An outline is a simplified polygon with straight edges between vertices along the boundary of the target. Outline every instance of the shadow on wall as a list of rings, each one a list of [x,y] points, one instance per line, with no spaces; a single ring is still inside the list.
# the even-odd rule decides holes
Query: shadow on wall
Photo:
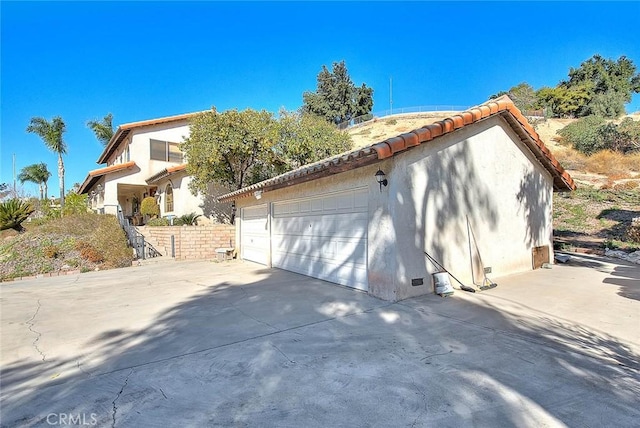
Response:
[[[523,208],[526,221],[526,233],[523,241],[531,247],[540,246],[550,238],[551,230],[548,223],[551,219],[551,214],[549,210],[552,205],[552,192],[546,184],[542,175],[532,172],[528,172],[523,178],[520,184],[520,189],[517,195],[517,199]]]
[[[86,339],[85,347],[96,349],[94,366],[82,366],[83,355],[69,355],[67,359],[19,360],[3,367],[3,426],[46,424],[46,414],[96,412],[99,426],[140,425],[216,425],[357,426],[361,425],[396,426],[459,426],[472,425],[537,426],[542,423],[583,427],[602,415],[600,406],[611,407],[609,423],[613,426],[628,426],[639,416],[637,403],[640,387],[635,369],[640,356],[612,336],[548,318],[544,313],[513,312],[464,299],[441,299],[429,296],[390,305],[361,293],[277,270],[265,270],[266,278],[247,284],[210,279],[199,284],[203,290],[159,314],[145,327],[108,331]],[[25,387],[29,379],[50,379],[49,386]],[[475,322],[463,322],[456,314],[471,314]],[[64,378],[49,377],[50,373],[64,373]]]
[[[221,203],[216,200],[217,197],[230,192],[227,188],[214,184],[209,184],[207,193],[203,198],[203,202],[200,206],[205,216],[209,218],[214,222],[228,224],[231,222],[232,207],[232,203]]]
[[[481,224],[493,231],[497,228],[499,217],[497,207],[498,202],[486,184],[471,155],[468,141],[464,140],[441,150],[409,166],[406,183],[398,183],[396,190],[401,201],[415,201],[415,203],[398,203],[394,205],[393,226],[396,230],[396,236],[401,236],[407,228],[414,235],[413,239],[400,240],[397,261],[401,274],[411,275],[437,272],[436,268],[426,261],[423,251],[426,251],[459,278],[471,278],[469,267],[473,262],[474,271],[479,269],[477,254],[469,255],[470,245],[467,217],[471,224]],[[420,182],[425,182],[424,187],[420,187]],[[422,271],[416,273],[417,266]],[[406,294],[398,297],[405,298]],[[460,260],[467,260],[464,264]]]

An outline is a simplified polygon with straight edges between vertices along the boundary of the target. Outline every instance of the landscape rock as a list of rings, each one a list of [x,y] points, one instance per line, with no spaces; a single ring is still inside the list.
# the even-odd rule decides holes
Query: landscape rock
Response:
[[[629,253],[619,250],[614,250],[607,248],[605,251],[605,256],[617,258],[625,260],[636,264],[640,264],[640,251],[636,251],[631,253]]]

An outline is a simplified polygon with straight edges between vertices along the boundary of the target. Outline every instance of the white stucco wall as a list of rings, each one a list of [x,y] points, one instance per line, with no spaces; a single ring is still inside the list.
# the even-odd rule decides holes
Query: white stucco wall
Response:
[[[482,280],[481,259],[483,266],[492,268],[491,278],[532,269],[532,247],[546,245],[552,254],[552,179],[550,174],[537,162],[508,125],[498,116],[443,137],[435,142],[407,152],[395,158],[390,175],[389,198],[396,237],[395,246],[395,262],[396,298],[401,299],[424,293],[419,287],[411,287],[411,279],[423,277],[426,284],[431,281],[430,274],[437,270],[426,260],[422,251],[426,250],[441,263],[456,277],[468,285],[472,283],[472,268],[477,282]]]
[[[368,269],[369,293],[386,300],[397,300],[432,292],[431,273],[436,271],[423,255],[425,249],[463,282],[470,284],[472,280],[472,265],[476,272],[476,279],[482,279],[477,252],[468,230],[467,217],[474,233],[484,266],[492,268],[491,278],[531,269],[531,248],[547,244],[552,254],[551,240],[552,228],[552,180],[550,175],[531,155],[503,119],[494,117],[402,153],[382,162],[299,185],[264,193],[259,201],[252,196],[237,200],[238,215],[242,207],[317,195],[364,186],[369,187]],[[373,174],[380,168],[386,173],[390,185],[380,191]],[[413,287],[410,281],[415,278],[423,278],[424,285]],[[241,229],[241,219],[237,218],[237,234]]]
[[[122,204],[118,199],[118,185],[130,185],[143,186],[149,190],[157,185],[148,185],[145,180],[166,168],[178,165],[178,163],[150,160],[150,139],[180,143],[189,135],[189,127],[187,119],[176,122],[147,126],[132,130],[128,137],[108,159],[107,165],[110,166],[128,162],[123,153],[128,146],[129,152],[129,160],[136,163],[135,168],[108,174],[101,180],[104,184],[104,204],[108,206]],[[198,205],[197,198],[191,195],[181,177],[179,186],[176,190],[177,201],[181,201],[185,203],[184,207],[176,207],[180,215],[187,213],[194,212],[201,214],[202,210],[198,211]],[[146,192],[141,190],[134,192],[141,202]],[[131,197],[121,193],[121,199]],[[166,186],[166,182],[160,185]]]
[[[188,187],[191,177],[186,175],[184,171],[164,179],[156,184],[160,193],[159,205],[160,205],[161,216],[171,215],[180,216],[192,213],[203,215],[202,200],[198,197],[193,195],[190,191]],[[172,185],[174,205],[174,210],[170,212],[166,211],[166,189],[170,181]]]

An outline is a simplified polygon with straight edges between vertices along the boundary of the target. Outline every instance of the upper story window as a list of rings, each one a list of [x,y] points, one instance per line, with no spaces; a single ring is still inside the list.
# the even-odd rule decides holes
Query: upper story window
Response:
[[[183,155],[179,148],[179,144],[165,141],[150,139],[150,159],[176,163],[183,163]]]

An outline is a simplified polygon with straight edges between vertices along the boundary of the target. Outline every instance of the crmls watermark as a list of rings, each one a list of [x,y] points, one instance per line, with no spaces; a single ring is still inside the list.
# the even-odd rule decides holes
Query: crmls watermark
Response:
[[[50,425],[67,426],[71,425],[76,426],[93,426],[97,425],[97,414],[93,413],[89,414],[83,413],[49,413],[46,418],[46,422]]]

